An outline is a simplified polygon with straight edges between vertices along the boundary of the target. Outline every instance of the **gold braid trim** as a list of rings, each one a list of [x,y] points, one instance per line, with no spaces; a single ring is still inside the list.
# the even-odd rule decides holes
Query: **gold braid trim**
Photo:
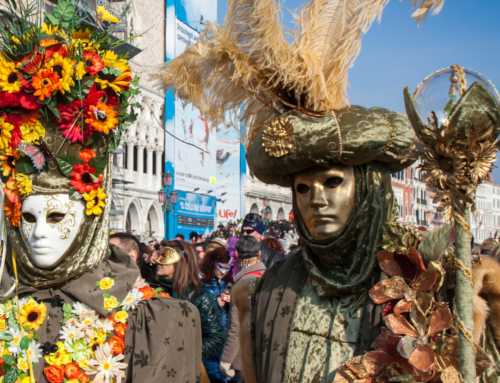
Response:
[[[336,112],[332,110],[333,115],[335,119],[337,126],[337,131],[339,139],[339,143],[340,149],[339,159],[341,158],[343,150],[343,146],[341,137],[340,126],[339,122],[335,113]]]
[[[382,114],[377,111],[377,115],[378,113],[385,121],[388,127],[388,141],[385,147],[382,152],[384,153],[388,151],[389,149],[390,144],[392,144],[393,133],[393,129],[391,124],[389,120]]]
[[[465,229],[472,237],[472,234],[469,226],[459,214],[455,213],[454,215],[455,221],[459,223],[460,227],[461,225],[463,229]]]
[[[477,353],[477,346],[474,341],[473,338],[472,334],[467,330],[464,324],[458,314],[456,306],[456,297],[455,295],[455,299],[454,316],[455,320],[462,333],[463,333],[465,337],[468,341],[473,347],[475,353]]]

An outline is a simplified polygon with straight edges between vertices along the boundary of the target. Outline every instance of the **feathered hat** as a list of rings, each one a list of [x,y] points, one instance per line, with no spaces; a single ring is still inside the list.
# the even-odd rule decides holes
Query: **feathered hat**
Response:
[[[374,20],[378,19],[389,0],[311,0],[294,12],[297,27],[285,34],[280,19],[281,6],[276,0],[235,0],[229,2],[227,15],[222,26],[209,22],[196,44],[188,46],[183,54],[168,62],[163,70],[151,76],[158,80],[158,86],[173,89],[177,97],[190,101],[214,124],[221,122],[228,111],[237,109],[246,128],[245,141],[248,163],[254,175],[264,182],[290,186],[291,174],[314,165],[330,165],[338,163],[356,165],[375,160],[387,162],[390,169],[397,170],[409,165],[407,155],[413,148],[415,137],[409,122],[403,115],[381,108],[368,109],[348,104],[346,92],[348,70],[359,53],[362,37]],[[420,7],[412,15],[420,24],[432,9],[438,13],[445,0],[412,0],[412,6]]]

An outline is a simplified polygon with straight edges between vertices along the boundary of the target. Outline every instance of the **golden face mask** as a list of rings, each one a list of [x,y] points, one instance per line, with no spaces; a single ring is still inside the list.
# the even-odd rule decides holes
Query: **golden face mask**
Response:
[[[345,226],[354,213],[356,196],[355,177],[353,166],[335,165],[329,168],[319,167],[309,168],[294,175],[294,187],[296,194],[297,205],[299,209],[300,213],[310,235],[317,238],[323,238],[328,237],[341,231]]]
[[[159,254],[158,259],[157,257],[156,263],[160,265],[169,265],[177,263],[181,258],[181,257],[178,252],[174,249],[170,247],[160,247]]]

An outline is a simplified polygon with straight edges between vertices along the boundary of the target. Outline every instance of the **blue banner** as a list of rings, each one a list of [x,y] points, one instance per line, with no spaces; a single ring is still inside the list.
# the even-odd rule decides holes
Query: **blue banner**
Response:
[[[174,235],[183,234],[188,241],[189,237],[189,234],[194,231],[205,236],[210,234],[210,233],[214,228],[216,216],[216,196],[211,196],[179,191],[178,200],[176,207],[176,227]]]

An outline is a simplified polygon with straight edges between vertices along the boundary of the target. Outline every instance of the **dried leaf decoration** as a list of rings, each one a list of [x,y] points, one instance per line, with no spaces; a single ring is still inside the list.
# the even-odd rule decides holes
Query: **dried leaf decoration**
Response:
[[[422,240],[418,248],[418,252],[421,256],[425,265],[432,261],[437,261],[444,252],[452,245],[455,240],[455,234],[454,225],[450,224],[447,224],[437,230],[428,233]]]

